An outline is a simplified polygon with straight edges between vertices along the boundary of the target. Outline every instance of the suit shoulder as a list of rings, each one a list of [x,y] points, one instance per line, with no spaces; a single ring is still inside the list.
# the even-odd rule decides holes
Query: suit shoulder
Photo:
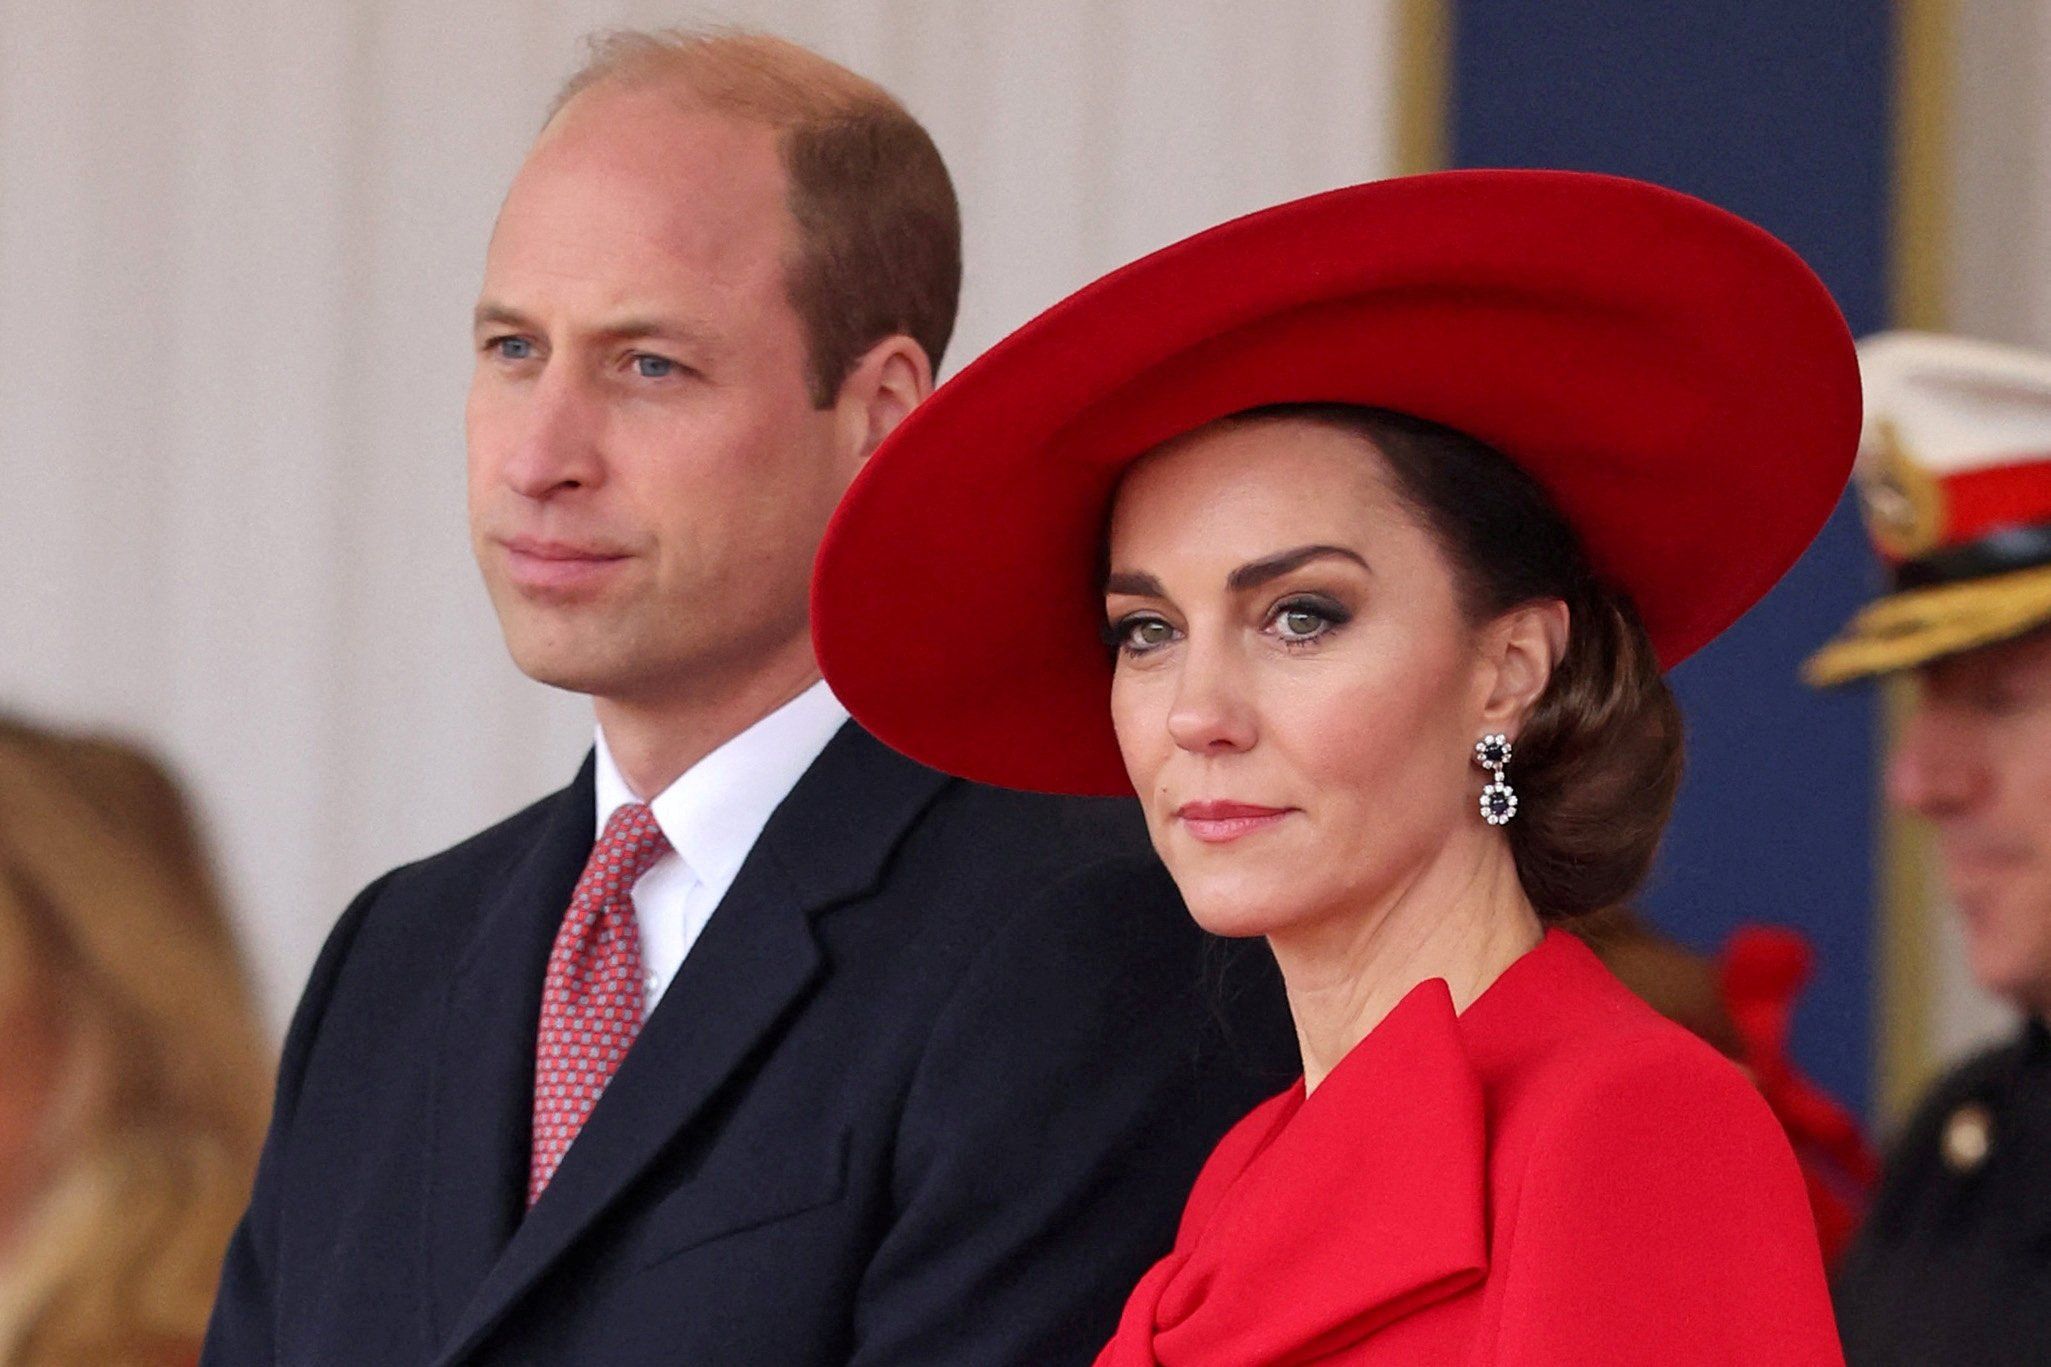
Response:
[[[936,802],[926,822],[938,839],[972,845],[991,857],[1028,863],[1054,861],[1076,865],[1105,860],[1153,857],[1138,803],[1132,799],[1075,797],[1017,791],[958,780]]]
[[[561,821],[562,804],[579,800],[575,786],[544,798],[484,830],[434,854],[393,868],[363,889],[346,912],[331,940],[351,946],[350,961],[366,960],[378,966],[373,976],[385,976],[394,965],[403,965],[408,981],[459,951],[486,904],[480,893],[495,885],[548,837],[550,825]]]
[[[563,789],[540,799],[508,817],[440,851],[394,868],[381,879],[389,890],[402,891],[454,881],[469,883],[484,873],[510,864],[532,848],[535,840],[562,803],[573,800],[571,789]]]
[[[975,904],[955,900],[956,910],[990,924],[993,909],[1007,920],[1029,903],[1058,909],[1113,904],[1134,906],[1138,912],[1170,910],[1176,919],[1187,919],[1171,879],[1154,853],[1136,803],[1129,800],[1077,798],[1018,792],[958,781],[926,810],[897,853],[897,873],[913,883],[943,884]]]

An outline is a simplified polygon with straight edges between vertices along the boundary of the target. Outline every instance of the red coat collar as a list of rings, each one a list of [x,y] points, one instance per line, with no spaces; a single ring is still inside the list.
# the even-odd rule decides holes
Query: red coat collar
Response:
[[[1109,1367],[1161,1363],[1218,1365],[1312,1358],[1357,1340],[1400,1316],[1481,1282],[1486,1270],[1486,1135],[1482,1087],[1463,1049],[1447,985],[1436,978],[1413,989],[1307,1100],[1299,1086],[1258,1110],[1220,1148],[1192,1194],[1177,1251],[1151,1271],[1128,1303],[1116,1340],[1101,1362]]]
[[[1416,986],[1306,1100],[1302,1083],[1256,1110],[1219,1145],[1192,1193],[1175,1251],[1141,1280],[1098,1367],[1240,1367],[1249,1362],[1309,1361],[1362,1339],[1394,1320],[1482,1283],[1488,1268],[1486,1088],[1518,1067],[1582,1010],[1611,1011],[1621,990],[1585,947],[1564,932],[1552,931],[1457,1017],[1443,979]]]

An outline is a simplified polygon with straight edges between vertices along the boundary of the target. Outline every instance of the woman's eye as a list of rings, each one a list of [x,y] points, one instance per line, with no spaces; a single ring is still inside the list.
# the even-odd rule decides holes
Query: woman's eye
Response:
[[[644,353],[634,355],[633,362],[637,374],[644,378],[653,379],[665,378],[675,373],[678,368],[676,363],[666,358]]]
[[[1329,625],[1328,620],[1315,609],[1300,606],[1283,609],[1277,616],[1276,623],[1279,633],[1286,639],[1311,639]]]
[[[1349,615],[1334,605],[1313,601],[1301,600],[1279,604],[1269,619],[1270,628],[1286,644],[1304,644],[1318,640],[1346,621]]]
[[[1142,654],[1172,642],[1175,637],[1175,630],[1166,620],[1156,617],[1132,617],[1117,623],[1108,633],[1117,647],[1130,654]]]

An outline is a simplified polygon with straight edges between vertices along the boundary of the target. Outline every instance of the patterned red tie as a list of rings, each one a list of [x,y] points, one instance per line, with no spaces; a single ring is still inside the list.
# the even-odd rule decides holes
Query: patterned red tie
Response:
[[[646,1009],[643,961],[631,891],[635,883],[670,847],[647,805],[627,804],[613,811],[578,881],[548,961],[537,1040],[528,1206],[539,1198],[637,1035]]]

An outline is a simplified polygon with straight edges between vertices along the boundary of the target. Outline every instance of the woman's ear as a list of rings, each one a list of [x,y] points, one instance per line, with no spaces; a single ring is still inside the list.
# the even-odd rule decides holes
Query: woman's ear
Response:
[[[1566,650],[1570,622],[1568,605],[1558,599],[1547,599],[1521,605],[1497,617],[1488,630],[1484,646],[1494,666],[1494,683],[1483,705],[1481,722],[1514,736],[1545,691]]]

